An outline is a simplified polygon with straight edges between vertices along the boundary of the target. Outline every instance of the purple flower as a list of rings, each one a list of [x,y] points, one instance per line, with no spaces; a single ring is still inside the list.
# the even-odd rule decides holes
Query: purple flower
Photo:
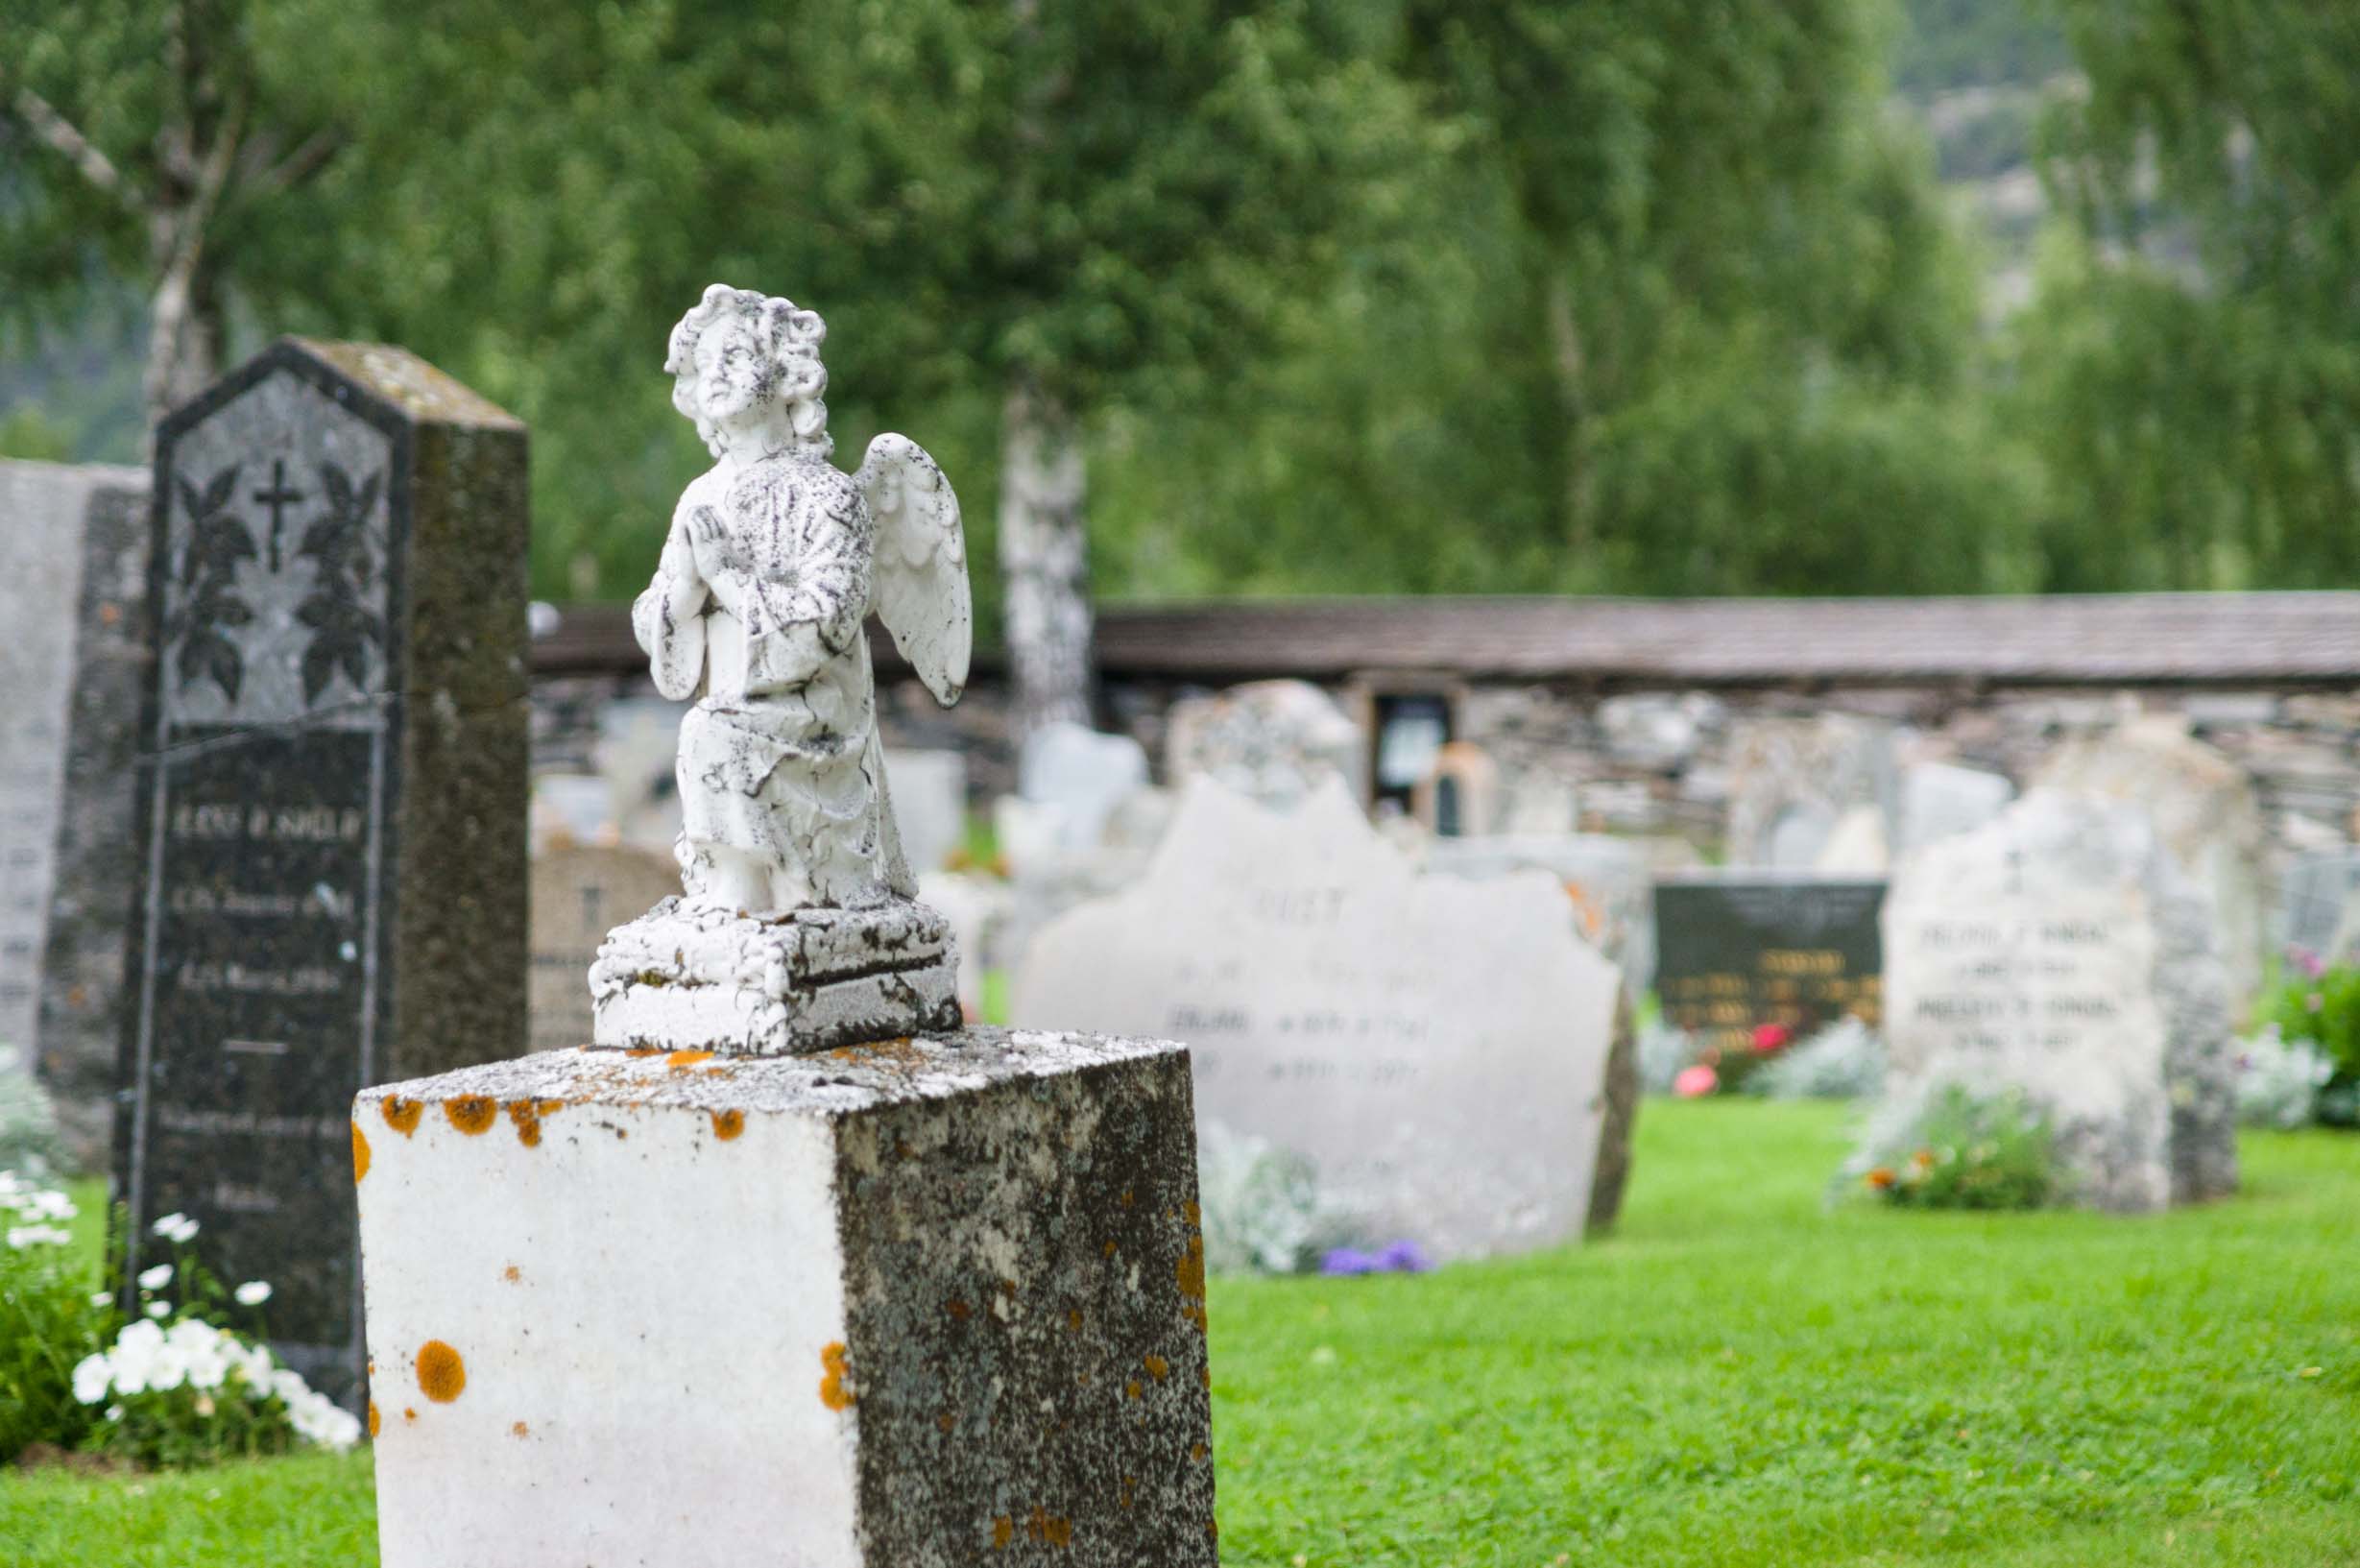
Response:
[[[2325,965],[2320,954],[2306,948],[2299,946],[2290,946],[2288,952],[2293,964],[2307,977],[2316,978],[2324,973]]]
[[[1363,1275],[1373,1272],[1379,1267],[1378,1258],[1370,1254],[1352,1247],[1340,1247],[1329,1251],[1323,1258],[1321,1271],[1324,1275],[1337,1276]]]
[[[1433,1265],[1429,1255],[1414,1241],[1399,1240],[1383,1249],[1374,1260],[1378,1269],[1396,1272],[1418,1273],[1431,1270]]]

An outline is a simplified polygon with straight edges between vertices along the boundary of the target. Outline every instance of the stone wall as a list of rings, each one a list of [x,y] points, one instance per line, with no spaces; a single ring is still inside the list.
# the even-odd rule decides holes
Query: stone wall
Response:
[[[2102,731],[2139,712],[2181,716],[2195,737],[2224,753],[2252,779],[2271,846],[2270,885],[2288,857],[2344,850],[2360,838],[2360,689],[2346,688],[2025,687],[1905,686],[1593,691],[1566,686],[1473,683],[1457,688],[1458,737],[1481,744],[1500,764],[1511,809],[1546,815],[1545,796],[1570,791],[1573,828],[1682,841],[1709,861],[1722,858],[1730,806],[1732,743],[1748,720],[1845,714],[1892,726],[1895,765],[1940,760],[2006,775],[2021,786],[2062,740]],[[913,680],[889,684],[880,703],[884,739],[892,747],[958,749],[969,757],[969,790],[978,803],[1015,787],[1005,687],[990,678],[976,680],[956,710],[941,711]],[[535,770],[563,771],[584,767],[601,702],[646,692],[645,680],[566,676],[535,683]],[[1174,701],[1211,688],[1177,682],[1110,682],[1101,698],[1101,726],[1133,735],[1161,767],[1166,714]],[[1329,688],[1353,712],[1361,688],[1342,681]]]

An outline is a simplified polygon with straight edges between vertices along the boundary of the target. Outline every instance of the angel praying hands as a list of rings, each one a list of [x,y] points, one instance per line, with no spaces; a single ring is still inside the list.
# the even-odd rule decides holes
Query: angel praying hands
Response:
[[[676,849],[688,906],[756,912],[824,906],[869,908],[915,895],[891,811],[864,621],[874,610],[931,693],[946,707],[957,701],[969,671],[973,630],[958,501],[937,465],[918,445],[898,434],[878,435],[851,476],[829,463],[822,318],[784,300],[714,284],[672,330],[665,369],[675,376],[674,404],[692,420],[717,462],[682,495],[654,579],[633,607],[634,628],[662,696],[697,702],[682,723],[677,768],[685,824]]]

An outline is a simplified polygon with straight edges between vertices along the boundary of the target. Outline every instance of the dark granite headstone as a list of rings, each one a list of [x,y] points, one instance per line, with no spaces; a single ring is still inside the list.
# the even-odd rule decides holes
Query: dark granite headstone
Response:
[[[269,1279],[275,1348],[326,1392],[350,1404],[360,1397],[363,1350],[349,1107],[359,1087],[515,1055],[524,1048],[526,962],[525,435],[519,422],[412,355],[391,348],[283,340],[168,418],[157,433],[150,623],[157,655],[146,694],[136,818],[140,892],[133,913],[116,1154],[119,1192],[128,1206],[128,1273],[155,1261],[154,1218],[178,1210],[200,1220],[199,1256],[225,1284]]]
[[[1726,1053],[1750,1049],[1758,1026],[1777,1024],[1797,1039],[1849,1014],[1875,1027],[1881,1021],[1881,951],[1878,918],[1887,884],[1882,880],[1823,879],[1766,874],[1747,876],[1709,874],[1662,879],[1656,883],[1657,988],[1666,1021]]]

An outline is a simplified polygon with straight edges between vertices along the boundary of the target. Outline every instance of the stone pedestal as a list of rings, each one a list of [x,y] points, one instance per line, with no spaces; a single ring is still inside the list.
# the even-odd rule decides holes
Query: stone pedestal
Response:
[[[581,1564],[792,1562],[810,1568],[904,1568],[991,1562],[1216,1564],[1203,1270],[1187,1052],[1172,1043],[975,1028],[798,1056],[726,1059],[696,1051],[561,1050],[363,1093],[354,1107],[382,1558],[387,1568],[581,1568]]]
[[[814,907],[757,915],[690,905],[675,896],[610,934],[590,971],[596,1046],[705,1049],[732,1055],[776,1055],[958,1028],[963,1020],[956,994],[957,959],[948,922],[935,909],[903,899],[871,909]]]

